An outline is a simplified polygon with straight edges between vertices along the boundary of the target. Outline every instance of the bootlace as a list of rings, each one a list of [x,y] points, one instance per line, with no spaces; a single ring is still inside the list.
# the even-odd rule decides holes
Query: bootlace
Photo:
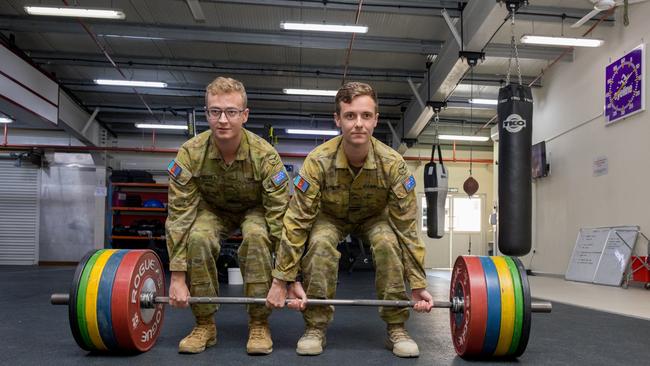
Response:
[[[304,337],[312,337],[319,338],[319,339],[323,337],[322,331],[316,328],[307,328],[305,332]]]
[[[389,333],[391,340],[395,343],[402,341],[406,341],[411,340],[411,339],[406,330],[404,327],[390,327],[389,329]]]
[[[255,325],[257,326],[252,326],[250,330],[250,338],[255,339],[264,339],[266,335],[266,328],[260,325]]]

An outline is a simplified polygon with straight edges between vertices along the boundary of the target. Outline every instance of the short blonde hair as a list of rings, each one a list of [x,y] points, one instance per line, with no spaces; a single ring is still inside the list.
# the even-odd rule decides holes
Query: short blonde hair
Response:
[[[206,92],[205,97],[207,102],[208,94],[212,95],[232,93],[234,92],[238,93],[242,96],[243,104],[243,108],[247,108],[247,96],[244,85],[239,81],[231,78],[225,77],[216,77],[206,88]]]
[[[340,102],[351,103],[354,98],[361,96],[370,96],[375,103],[375,112],[378,112],[378,100],[375,92],[372,87],[368,84],[360,82],[347,82],[339,89],[337,93],[335,98],[336,110],[336,115],[340,114],[341,109]]]

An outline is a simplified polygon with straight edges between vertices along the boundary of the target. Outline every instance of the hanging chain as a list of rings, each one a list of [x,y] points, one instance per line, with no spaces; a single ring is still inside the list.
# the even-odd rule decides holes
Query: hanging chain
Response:
[[[511,53],[510,55],[508,69],[506,77],[506,85],[510,85],[510,78],[511,74],[512,62],[513,57],[515,58],[517,69],[519,85],[523,84],[519,57],[518,53],[517,42],[515,36],[515,10],[514,6],[511,10]]]
[[[434,112],[434,129],[435,133],[434,138],[434,144],[438,144],[439,142],[439,132],[438,130],[440,117],[439,119],[439,112],[440,111],[436,110]]]
[[[470,66],[471,77],[470,90],[470,99],[473,100],[474,76],[474,67]],[[472,171],[473,149],[473,143],[474,142],[470,141],[470,161],[469,172],[470,178],[472,175]],[[472,129],[471,125],[473,122],[473,103],[470,103],[470,133]]]

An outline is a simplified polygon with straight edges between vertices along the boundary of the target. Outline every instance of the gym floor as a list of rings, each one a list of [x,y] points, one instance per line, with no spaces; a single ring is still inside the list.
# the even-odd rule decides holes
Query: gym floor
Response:
[[[247,317],[243,305],[224,305],[217,314],[218,344],[200,355],[181,355],[177,353],[177,343],[193,326],[191,311],[166,308],[163,329],[155,347],[147,353],[134,355],[111,355],[87,353],[77,346],[70,332],[66,307],[49,305],[50,293],[67,291],[74,272],[73,267],[32,267],[0,266],[0,275],[4,279],[0,283],[0,334],[3,364],[14,365],[115,365],[136,363],[140,365],[168,365],[190,362],[194,365],[238,365],[249,364],[272,365],[357,365],[362,364],[385,365],[455,365],[475,363],[456,357],[450,336],[448,311],[436,308],[429,314],[412,314],[407,326],[412,336],[419,344],[421,355],[415,359],[399,359],[383,347],[385,328],[375,308],[337,307],[334,321],[328,332],[328,345],[322,355],[314,357],[302,357],[295,354],[295,345],[304,328],[300,314],[287,310],[274,312],[271,321],[275,352],[268,356],[248,356],[245,352],[247,332]],[[555,302],[552,314],[533,314],[531,337],[526,353],[517,360],[504,360],[478,363],[485,364],[583,365],[645,364],[650,357],[650,321],[635,317],[618,315]],[[338,298],[374,298],[374,274],[369,271],[356,271],[351,274],[341,271]],[[444,275],[429,274],[429,291],[437,299],[448,299],[449,282]],[[242,287],[223,285],[222,296],[241,296]],[[532,279],[531,284],[534,296],[537,292],[535,284],[539,279]]]

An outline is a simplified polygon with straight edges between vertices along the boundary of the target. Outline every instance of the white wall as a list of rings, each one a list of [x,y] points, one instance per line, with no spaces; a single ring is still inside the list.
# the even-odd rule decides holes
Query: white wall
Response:
[[[639,225],[643,231],[650,229],[650,216],[647,212],[650,202],[646,190],[650,172],[647,168],[650,155],[650,112],[646,111],[605,127],[604,108],[605,66],[650,38],[650,28],[646,20],[650,17],[650,2],[630,6],[630,26],[624,28],[620,11],[617,11],[617,26],[598,29],[597,36],[606,42],[603,47],[595,49],[576,49],[574,63],[558,63],[544,77],[544,87],[535,91],[533,143],[545,140],[550,159],[551,169],[550,176],[536,181],[533,185],[534,228],[533,247],[536,253],[532,259],[528,256],[524,262],[535,271],[558,274],[564,274],[573,249],[578,231],[582,227],[591,227],[621,225]],[[599,156],[608,157],[609,171],[607,175],[595,177],[592,170],[593,159]],[[646,75],[643,82],[647,83],[650,79]],[[641,242],[644,254],[646,244]]]

